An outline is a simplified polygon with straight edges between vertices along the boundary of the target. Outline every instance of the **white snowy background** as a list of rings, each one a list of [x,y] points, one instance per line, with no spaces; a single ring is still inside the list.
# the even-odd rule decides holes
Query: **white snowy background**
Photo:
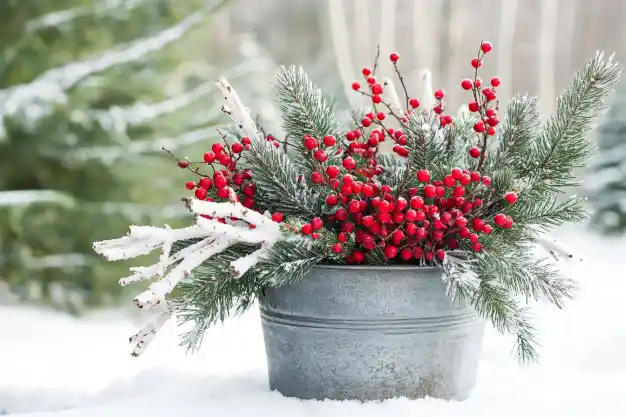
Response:
[[[256,310],[209,330],[200,353],[188,356],[178,345],[177,335],[183,330],[170,321],[141,358],[132,358],[127,340],[136,331],[137,323],[118,312],[101,312],[79,319],[52,312],[5,306],[0,311],[0,415],[75,417],[177,416],[192,415],[242,417],[251,415],[276,417],[361,416],[513,417],[517,416],[550,417],[600,416],[615,417],[626,416],[626,356],[623,352],[626,341],[626,276],[623,257],[626,252],[626,240],[609,240],[578,232],[566,232],[560,237],[585,257],[585,261],[575,267],[575,273],[581,284],[577,299],[564,311],[548,308],[537,308],[537,323],[541,333],[543,349],[540,364],[521,368],[510,354],[512,340],[489,330],[485,338],[478,383],[469,400],[462,402],[448,402],[430,399],[415,401],[400,399],[377,403],[299,401],[269,391],[260,321]]]

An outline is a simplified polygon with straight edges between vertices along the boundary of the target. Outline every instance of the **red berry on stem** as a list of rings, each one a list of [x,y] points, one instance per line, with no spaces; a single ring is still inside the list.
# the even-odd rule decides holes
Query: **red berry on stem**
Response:
[[[306,149],[311,150],[316,149],[318,146],[318,140],[310,136],[309,136],[304,139],[304,147],[305,145]]]
[[[376,78],[373,76],[368,76],[367,79],[368,84],[372,85],[376,83]]]
[[[432,198],[435,196],[436,192],[436,187],[431,184],[429,184],[424,187],[424,196],[427,198]]]
[[[211,188],[213,184],[213,182],[210,178],[206,177],[202,177],[198,182],[198,186],[207,190]]]
[[[480,133],[484,132],[485,130],[485,125],[483,121],[481,120],[480,120],[475,123],[474,127],[473,127],[475,132]]]
[[[418,98],[411,98],[409,101],[410,106],[413,108],[418,108],[420,106],[420,102]]]
[[[392,259],[396,257],[398,252],[397,247],[387,244],[384,249],[384,253],[387,258]]]
[[[311,224],[304,224],[301,228],[301,232],[306,235],[310,235],[312,233],[313,229]]]
[[[488,130],[488,135],[490,136],[494,136],[496,133],[496,129],[494,127],[490,127]]]
[[[178,163],[178,167],[182,169],[184,169],[188,167],[190,163],[189,161],[183,160]]]
[[[476,147],[472,147],[469,151],[470,156],[473,158],[479,158],[481,153],[481,152],[480,148]]]
[[[366,67],[362,69],[362,74],[367,77],[368,76],[371,74],[371,69],[370,69]]]
[[[333,194],[329,194],[326,199],[326,203],[331,206],[333,206],[337,204],[338,203],[338,199],[337,195]]]
[[[313,172],[312,176],[311,177],[311,181],[315,184],[321,184],[325,181],[324,180],[322,173],[318,172]]]
[[[362,123],[364,127],[369,127],[371,125],[372,121],[369,117],[365,117],[362,119]]]
[[[481,251],[483,247],[481,243],[477,242],[475,243],[473,243],[472,248],[475,252],[477,252]]]
[[[318,230],[322,228],[323,224],[321,218],[317,217],[311,221],[311,225],[313,230]]]
[[[271,217],[273,221],[279,223],[283,221],[284,217],[282,213],[280,212],[274,212]]]
[[[376,116],[378,120],[385,120],[386,116],[384,112],[378,112]]]
[[[482,80],[480,78],[476,78],[475,82],[474,80],[474,86],[479,89],[482,84]]]
[[[206,152],[208,153],[205,153],[203,158],[206,163],[213,163],[216,159],[216,157],[215,153],[211,152]]]
[[[323,137],[323,142],[325,146],[332,146],[336,144],[336,139],[334,136],[330,135],[327,135]]]
[[[243,150],[243,145],[240,143],[233,143],[231,147],[233,153],[241,153]]]
[[[316,160],[322,163],[326,161],[328,157],[326,153],[322,150],[321,149],[317,149],[314,153],[313,155]]]
[[[487,53],[491,51],[492,49],[492,43],[488,41],[482,42],[481,49],[483,53]]]
[[[498,87],[501,83],[500,79],[497,77],[493,77],[491,80],[491,85],[494,87]]]
[[[464,90],[469,90],[471,89],[473,85],[472,80],[471,80],[468,78],[462,80],[461,85]]]
[[[426,182],[430,181],[430,174],[428,170],[419,170],[417,174],[417,179],[421,182]]]
[[[355,168],[356,166],[356,164],[353,158],[351,157],[346,157],[342,162],[343,167],[349,170],[351,170]]]
[[[490,234],[492,231],[493,230],[491,226],[486,224],[486,225],[483,226],[482,231],[485,234]]]
[[[494,223],[499,226],[502,227],[506,224],[507,220],[507,218],[504,214],[500,213],[494,216]]]
[[[492,181],[491,178],[487,176],[483,176],[482,181],[482,183],[486,186],[492,185],[491,184]]]
[[[334,243],[332,247],[333,252],[337,253],[341,253],[343,249],[341,243]]]
[[[423,207],[424,205],[424,201],[421,197],[417,196],[413,196],[410,201],[410,205],[412,209],[419,209]]]
[[[505,195],[505,201],[506,199],[507,203],[512,204],[516,202],[518,198],[517,194],[514,192],[507,192]]]
[[[445,91],[443,90],[438,90],[436,91],[435,91],[434,95],[437,100],[441,100],[443,99],[445,95]]]
[[[441,249],[440,249],[435,252],[437,258],[442,261],[445,259],[445,251]]]
[[[401,251],[400,255],[403,260],[407,261],[411,259],[413,255],[412,252],[412,250],[408,248],[403,248]]]
[[[359,83],[355,81],[355,82],[352,83],[352,89],[356,91],[358,91],[361,87],[360,83]]]
[[[482,65],[482,61],[476,58],[473,58],[471,62],[472,67],[476,68],[480,68]]]
[[[203,188],[197,188],[194,193],[196,198],[200,200],[204,200],[207,196],[207,190]]]
[[[398,61],[400,57],[399,54],[394,52],[390,54],[390,60],[395,63],[396,62]]]
[[[383,90],[383,87],[378,83],[371,85],[371,90],[373,94],[382,94]]]
[[[479,106],[478,103],[474,102],[470,102],[468,105],[468,109],[472,112],[477,112],[479,110]]]
[[[187,181],[185,185],[188,190],[193,190],[195,187],[195,183],[192,181]]]

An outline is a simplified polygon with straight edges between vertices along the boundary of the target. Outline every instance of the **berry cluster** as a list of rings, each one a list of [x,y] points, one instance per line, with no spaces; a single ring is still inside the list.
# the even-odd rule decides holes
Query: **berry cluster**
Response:
[[[482,42],[477,58],[473,58],[474,77],[461,80],[461,87],[472,93],[473,99],[468,105],[470,111],[479,115],[474,127],[478,143],[469,150],[469,155],[479,161],[470,169],[453,168],[442,178],[433,178],[427,169],[416,170],[412,180],[394,189],[382,180],[385,169],[378,161],[379,144],[392,140],[394,153],[404,158],[410,157],[406,132],[407,121],[419,112],[436,115],[437,125],[431,128],[446,129],[455,123],[453,117],[445,113],[444,90],[434,91],[435,105],[430,109],[420,108],[420,100],[405,93],[407,110],[400,115],[383,96],[384,88],[370,68],[361,70],[367,87],[356,81],[352,85],[353,90],[371,99],[373,109],[341,138],[330,135],[318,138],[308,134],[301,138],[306,153],[304,157],[311,158],[319,168],[308,179],[316,187],[322,187],[325,201],[324,210],[298,230],[301,234],[314,240],[321,239],[322,230],[335,232],[336,242],[330,244],[329,250],[352,263],[362,263],[370,251],[378,251],[388,259],[400,258],[404,261],[425,263],[445,260],[446,251],[462,247],[478,252],[483,250],[482,237],[491,234],[495,227],[506,229],[513,227],[513,218],[502,213],[493,215],[493,205],[486,209],[494,196],[493,179],[480,173],[484,158],[488,138],[496,134],[496,127],[499,123],[496,91],[501,82],[497,77],[491,78],[490,87],[484,87],[478,73],[484,57],[493,48],[490,42]],[[206,200],[241,198],[244,206],[263,211],[263,203],[255,201],[256,187],[250,170],[239,171],[237,164],[241,153],[250,149],[250,139],[245,137],[231,145],[214,144],[201,163],[209,165],[213,171],[212,177],[203,175],[191,167],[193,162],[179,160],[179,167],[191,170],[202,177],[196,182],[190,181],[186,185],[189,190],[193,190],[196,198]],[[516,203],[518,197],[515,191],[494,198],[503,205]],[[400,56],[394,52],[389,57],[400,80],[405,85],[397,66]],[[328,165],[329,151],[341,156],[341,164]],[[272,219],[279,223],[284,221],[282,213],[272,213]],[[278,148],[280,142],[268,134],[266,140]],[[400,127],[387,126],[388,120],[395,120]],[[287,225],[292,231],[299,229]]]

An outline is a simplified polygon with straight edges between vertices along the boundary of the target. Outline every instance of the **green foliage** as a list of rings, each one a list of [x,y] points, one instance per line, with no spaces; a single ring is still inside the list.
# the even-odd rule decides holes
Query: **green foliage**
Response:
[[[53,283],[77,292],[89,303],[97,303],[120,292],[115,279],[125,265],[108,265],[94,255],[91,242],[109,237],[111,233],[123,233],[129,222],[176,223],[186,216],[183,211],[154,210],[172,195],[159,188],[174,188],[172,183],[154,181],[154,171],[165,164],[164,155],[148,159],[141,165],[135,163],[140,155],[161,153],[161,146],[188,146],[210,137],[208,127],[216,121],[191,128],[185,124],[190,112],[200,108],[199,101],[214,91],[206,88],[167,94],[163,87],[176,82],[174,70],[183,57],[175,45],[184,45],[193,40],[194,29],[203,27],[218,1],[209,6],[202,0],[191,0],[183,3],[171,0],[101,1],[73,0],[47,1],[19,0],[0,4],[0,169],[0,220],[0,278],[21,293],[32,283],[40,283],[47,298]]]
[[[622,235],[626,229],[626,92],[626,88],[622,82],[612,103],[612,107],[602,120],[597,132],[597,142],[598,150],[591,166],[588,178],[584,185],[594,212],[591,224],[593,228],[601,233],[609,235]]]
[[[445,279],[454,295],[468,300],[482,317],[491,322],[498,331],[515,335],[517,357],[523,362],[536,360],[538,350],[537,336],[528,308],[522,300],[546,300],[560,308],[574,295],[574,282],[562,277],[549,259],[538,259],[533,252],[539,235],[564,224],[579,222],[587,218],[580,199],[572,198],[563,202],[558,198],[562,188],[573,183],[573,169],[584,161],[591,148],[586,136],[594,120],[603,109],[603,101],[619,77],[622,67],[598,54],[578,73],[558,101],[557,112],[540,129],[535,99],[519,96],[512,98],[497,136],[490,138],[486,134],[479,139],[488,141],[485,163],[469,158],[467,149],[476,139],[472,119],[462,120],[451,126],[441,127],[438,118],[428,112],[415,112],[402,128],[407,139],[409,157],[405,162],[390,156],[382,156],[378,162],[386,168],[382,177],[397,195],[404,195],[408,187],[424,187],[414,179],[418,170],[428,169],[435,180],[440,179],[455,167],[464,166],[492,178],[492,186],[476,185],[484,195],[483,203],[473,212],[476,217],[491,220],[498,213],[512,216],[515,221],[512,229],[495,228],[492,233],[481,236],[484,251],[475,254],[463,240],[457,250],[448,252],[442,267]],[[267,286],[277,286],[300,279],[317,263],[346,262],[328,250],[341,223],[329,221],[318,240],[310,240],[306,244],[296,235],[273,248],[271,256],[256,265],[237,281],[223,279],[230,262],[250,252],[250,247],[235,247],[208,260],[186,284],[177,300],[183,320],[196,320],[197,326],[184,340],[189,347],[196,346],[204,330],[211,324],[228,316],[233,309],[239,313],[250,306],[254,297]],[[310,221],[312,215],[319,215],[327,207],[317,207],[324,200],[302,184],[301,176],[321,168],[301,145],[294,145],[297,151],[293,159],[263,142],[254,145],[244,161],[253,172],[259,191],[257,202],[263,209],[282,210],[294,217],[286,222],[299,231],[303,219]],[[290,69],[280,75],[278,89],[285,130],[296,141],[308,133],[318,138],[327,134],[339,135],[331,108],[301,70]],[[386,259],[378,248],[367,253],[365,264],[385,264],[398,261]],[[514,205],[507,204],[503,197],[507,191],[516,191],[520,198]],[[354,240],[347,240],[344,251],[355,248]]]

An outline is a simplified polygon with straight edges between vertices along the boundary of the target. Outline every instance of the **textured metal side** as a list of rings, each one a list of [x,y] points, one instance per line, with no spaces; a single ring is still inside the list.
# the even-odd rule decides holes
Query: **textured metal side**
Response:
[[[401,396],[412,398],[432,397],[463,400],[474,386],[485,326],[471,307],[463,303],[454,303],[445,293],[445,286],[441,280],[441,270],[436,268],[319,266],[300,282],[279,288],[269,288],[260,299],[260,306],[268,365],[270,387],[287,396],[305,399],[354,399],[362,401],[381,400]]]

